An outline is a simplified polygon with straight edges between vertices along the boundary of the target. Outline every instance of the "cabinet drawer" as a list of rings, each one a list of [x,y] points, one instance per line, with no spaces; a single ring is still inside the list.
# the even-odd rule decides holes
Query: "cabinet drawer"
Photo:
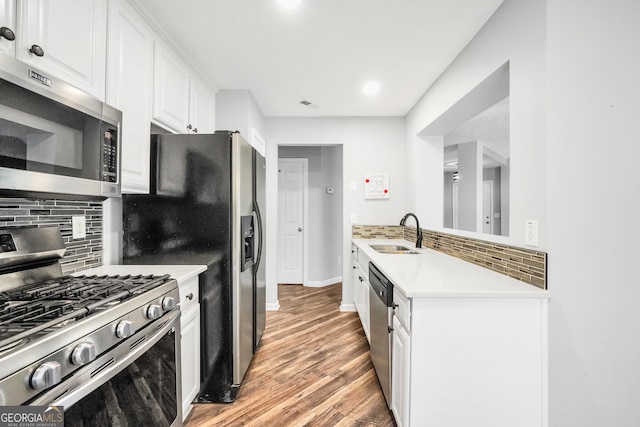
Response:
[[[181,309],[183,313],[189,310],[193,306],[199,303],[199,283],[198,276],[194,276],[184,281],[179,282],[179,289]]]
[[[395,314],[398,319],[406,329],[409,333],[410,329],[410,325],[411,309],[410,300],[405,296],[397,289],[394,288],[393,298],[395,305]]]

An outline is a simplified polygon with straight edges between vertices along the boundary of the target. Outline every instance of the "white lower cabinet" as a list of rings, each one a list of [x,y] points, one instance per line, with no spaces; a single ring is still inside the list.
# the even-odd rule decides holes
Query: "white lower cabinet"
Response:
[[[200,383],[200,306],[198,296],[198,275],[187,280],[183,283],[179,283],[181,306],[181,351],[182,413],[183,421],[188,416],[192,408],[192,403],[199,391]]]
[[[357,257],[357,249],[352,259],[353,267],[354,303],[362,324],[367,340],[370,340],[369,313],[369,292],[368,269],[368,265],[366,270],[363,268],[362,264],[365,264],[364,260],[361,264]],[[367,259],[366,264],[368,264]]]
[[[200,317],[199,304],[187,312],[182,314],[181,319],[181,323],[182,369],[182,385],[183,407],[183,421],[187,417],[191,409],[191,404],[199,391],[200,381],[200,353],[199,349],[200,333]]]
[[[394,316],[393,323],[392,360],[392,388],[391,409],[398,427],[404,427],[409,425],[409,395],[410,383],[411,353],[411,337],[407,331],[402,325],[396,316]]]
[[[406,329],[396,306],[392,352],[392,411],[398,426],[406,427],[413,426],[536,427],[547,427],[547,393],[546,382],[548,367],[546,348],[547,338],[547,300],[535,298],[409,298],[405,318],[410,320],[410,331]]]

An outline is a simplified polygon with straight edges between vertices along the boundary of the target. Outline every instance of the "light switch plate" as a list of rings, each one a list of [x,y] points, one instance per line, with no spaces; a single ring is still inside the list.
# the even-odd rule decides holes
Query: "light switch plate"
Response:
[[[357,214],[355,213],[351,213],[350,218],[350,222],[353,224],[357,223]]]
[[[86,238],[86,221],[85,216],[72,216],[72,238],[77,239]]]
[[[538,245],[538,220],[525,220],[525,245],[537,247]]]

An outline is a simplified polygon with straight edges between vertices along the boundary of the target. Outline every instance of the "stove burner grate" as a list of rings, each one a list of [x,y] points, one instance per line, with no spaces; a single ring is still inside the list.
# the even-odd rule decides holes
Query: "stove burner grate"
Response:
[[[91,315],[94,311],[106,309],[123,301],[152,289],[170,280],[170,276],[136,275],[128,276],[65,276],[56,280],[49,280],[5,291],[0,292],[0,352],[18,345],[22,341],[35,335],[45,333],[49,330],[61,328],[73,322]]]

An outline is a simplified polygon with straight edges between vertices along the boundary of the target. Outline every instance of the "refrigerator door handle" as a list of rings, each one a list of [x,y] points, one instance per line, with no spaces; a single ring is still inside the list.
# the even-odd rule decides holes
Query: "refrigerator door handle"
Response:
[[[258,203],[254,200],[254,213],[256,217],[257,229],[254,234],[258,239],[257,251],[256,258],[254,263],[256,270],[259,266],[261,261],[263,245],[263,229],[262,218],[260,210]]]

